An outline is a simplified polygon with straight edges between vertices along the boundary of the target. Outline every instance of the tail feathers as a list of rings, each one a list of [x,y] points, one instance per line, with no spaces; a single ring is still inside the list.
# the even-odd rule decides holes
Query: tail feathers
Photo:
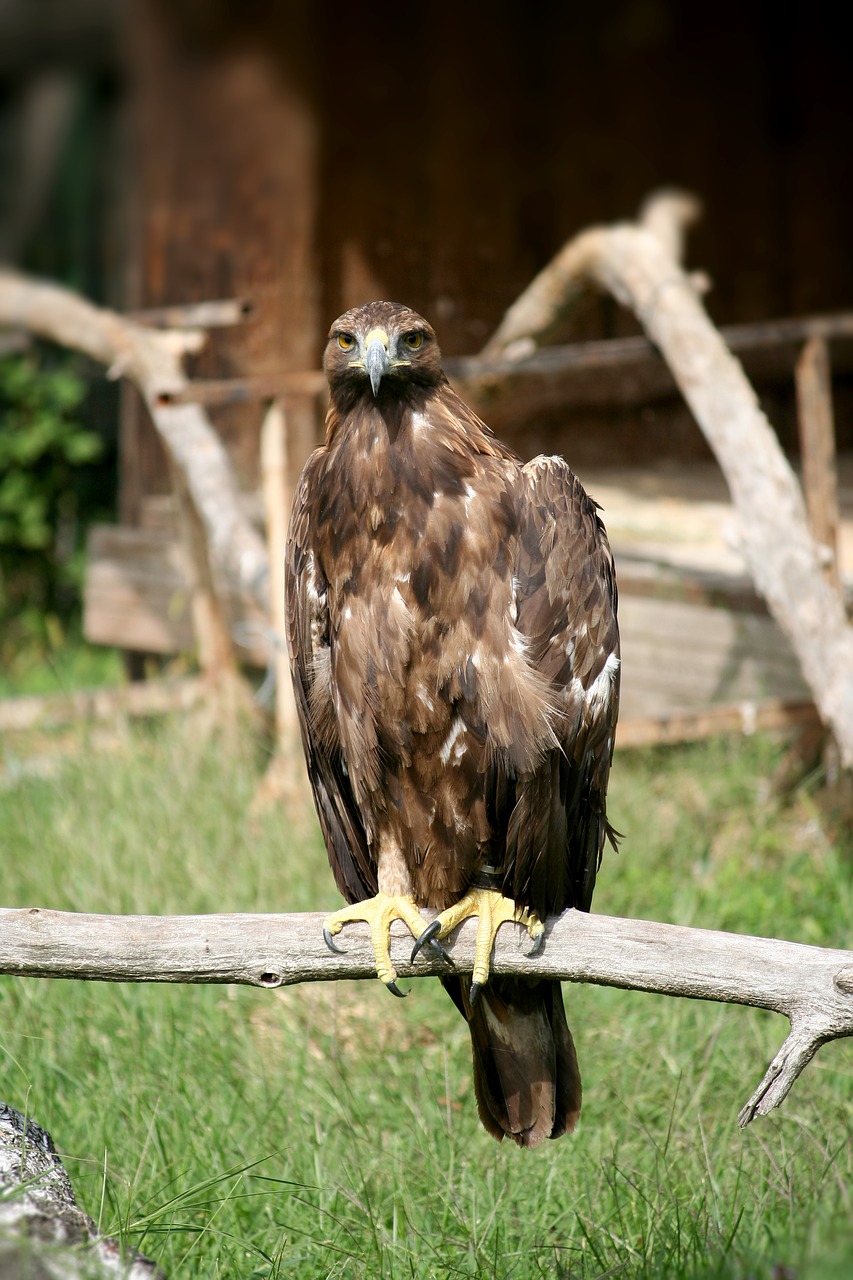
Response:
[[[573,1042],[565,1017],[560,984],[548,981],[526,982],[521,979],[492,977],[481,991],[477,1003],[471,1008],[467,984],[457,978],[442,979],[445,987],[468,1022],[472,1038],[474,1082],[479,1114],[484,1127],[500,1142],[507,1135],[520,1146],[533,1147],[545,1140],[573,1131],[581,1106],[581,1081]]]

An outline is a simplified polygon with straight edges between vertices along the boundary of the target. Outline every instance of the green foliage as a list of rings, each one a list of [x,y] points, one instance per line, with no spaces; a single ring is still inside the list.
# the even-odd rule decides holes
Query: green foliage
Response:
[[[780,1111],[740,1133],[735,1117],[785,1035],[785,1020],[756,1010],[583,986],[566,987],[566,1004],[585,1079],[584,1112],[576,1134],[527,1154],[493,1142],[479,1126],[472,1094],[468,1032],[436,981],[415,981],[408,1001],[394,1001],[377,982],[314,984],[272,992],[214,987],[151,987],[0,978],[0,1096],[52,1130],[81,1203],[109,1231],[155,1255],[170,1277],[402,1278],[458,1277],[659,1280],[766,1280],[795,1271],[799,1280],[842,1280],[851,1259],[853,1051],[848,1040],[823,1047]],[[252,798],[266,762],[250,740],[224,741],[188,722],[136,729],[110,755],[86,749],[49,777],[30,776],[0,790],[0,903],[77,910],[150,913],[330,909],[338,902],[319,836],[278,812],[249,816]],[[836,845],[823,833],[813,799],[803,792],[784,805],[766,786],[779,749],[766,738],[622,755],[613,774],[612,818],[625,833],[621,854],[604,858],[595,909],[846,947],[853,936],[852,843]]]
[[[103,686],[113,686],[121,683],[125,674],[121,653],[115,649],[85,643],[80,636],[79,618],[73,617],[65,626],[55,614],[42,615],[33,609],[24,612],[15,619],[0,624],[0,698],[37,694],[55,694]]]
[[[63,359],[29,356],[0,361],[0,647],[5,664],[21,649],[33,644],[45,651],[51,644],[50,628],[64,627],[76,614],[83,571],[83,536],[85,523],[107,506],[89,479],[105,451],[102,437],[84,422],[82,409],[88,388]]]
[[[63,514],[67,520],[68,495],[73,492],[73,470],[97,459],[102,447],[100,439],[74,416],[85,396],[85,383],[63,368],[47,371],[30,358],[0,361],[0,406],[3,416],[3,428],[0,434],[0,546],[44,552],[54,548]]]

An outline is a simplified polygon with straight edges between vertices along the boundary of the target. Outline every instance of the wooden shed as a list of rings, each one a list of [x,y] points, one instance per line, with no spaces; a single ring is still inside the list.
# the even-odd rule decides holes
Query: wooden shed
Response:
[[[848,61],[837,7],[818,0],[807,17],[772,3],[684,5],[671,0],[620,0],[605,7],[431,4],[398,8],[218,0],[135,0],[109,9],[124,94],[121,143],[115,150],[124,232],[122,305],[132,312],[236,298],[240,322],[213,328],[195,370],[250,504],[258,485],[258,438],[264,407],[286,373],[317,368],[328,323],[348,306],[374,296],[403,300],[431,318],[449,361],[478,351],[515,297],[569,236],[586,225],[633,216],[645,194],[662,184],[677,184],[700,195],[706,213],[690,242],[689,259],[714,281],[708,307],[717,324],[737,327],[744,359],[791,457],[797,454],[794,360],[806,329],[795,325],[760,343],[749,338],[770,320],[843,312],[853,301],[853,258],[848,247],[853,192]],[[786,643],[751,595],[743,563],[726,540],[727,496],[705,443],[655,353],[627,348],[622,357],[580,367],[552,395],[493,398],[482,407],[487,420],[524,454],[562,451],[604,506],[621,571],[627,714],[642,715],[806,694]],[[140,404],[128,392],[121,413],[120,529],[94,531],[86,626],[92,639],[155,651],[187,643],[180,559],[168,513],[169,474],[158,440]],[[591,298],[557,342],[629,339],[639,328],[611,299]],[[851,448],[853,341],[842,323],[832,346],[838,444]],[[314,390],[290,400],[291,466],[297,467],[317,437],[320,406]]]

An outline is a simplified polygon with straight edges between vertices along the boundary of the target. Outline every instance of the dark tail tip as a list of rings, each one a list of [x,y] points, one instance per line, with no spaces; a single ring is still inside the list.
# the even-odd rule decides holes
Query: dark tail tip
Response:
[[[560,985],[555,982],[529,983],[519,979],[493,977],[481,991],[473,1007],[466,989],[456,978],[443,979],[444,984],[468,1021],[472,1039],[474,1082],[479,1114],[485,1129],[500,1142],[506,1136],[522,1147],[535,1147],[545,1140],[573,1131],[581,1109],[581,1081],[572,1038],[566,1021]]]

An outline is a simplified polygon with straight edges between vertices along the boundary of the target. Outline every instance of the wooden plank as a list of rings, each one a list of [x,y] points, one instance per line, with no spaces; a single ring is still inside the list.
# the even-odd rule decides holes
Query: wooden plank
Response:
[[[709,605],[696,605],[685,601],[632,595],[620,590],[619,613],[621,628],[632,635],[666,639],[672,644],[684,648],[683,663],[688,663],[692,655],[707,651],[716,652],[722,647],[749,652],[760,651],[764,659],[794,660],[789,643],[776,623],[766,615],[734,612]]]
[[[210,14],[189,15],[182,7],[143,1],[126,6],[129,134],[134,144],[127,159],[128,204],[132,211],[128,308],[161,312],[175,302],[202,305],[213,299],[251,301],[243,323],[213,329],[193,371],[202,382],[250,379],[251,393],[210,400],[216,426],[242,485],[256,481],[259,416],[256,378],[271,380],[265,391],[277,396],[279,373],[308,368],[316,362],[328,321],[316,266],[322,146],[311,87],[315,74],[307,27],[314,21],[306,5],[287,6],[287,17],[259,17],[256,34],[264,38],[246,40],[246,15],[222,11],[217,40],[209,41]],[[135,523],[145,495],[165,489],[165,465],[148,421],[129,409],[122,420],[120,496],[125,519]],[[292,75],[291,52],[301,68]]]
[[[622,638],[622,720],[699,710],[719,703],[759,702],[767,698],[805,699],[809,696],[795,658],[784,636],[770,618],[678,601],[633,596],[620,591],[620,627]]]
[[[767,615],[766,603],[757,594],[750,578],[745,573],[733,576],[717,571],[678,565],[645,558],[638,552],[629,555],[623,551],[619,555],[617,540],[611,536],[611,545],[616,556],[618,582],[620,595],[645,596],[658,600],[667,599],[695,605],[708,605],[733,611]]]
[[[677,396],[677,389],[667,364],[644,336],[539,348],[528,357],[514,362],[503,359],[481,360],[477,355],[445,360],[445,371],[459,394],[478,408],[492,425],[501,426],[516,416],[564,408],[590,407],[603,408],[631,407]],[[843,340],[836,357],[840,368],[849,368],[852,357],[850,339],[853,334],[853,313],[834,314],[723,328],[721,332],[732,351],[740,358],[749,377],[757,382],[789,380],[797,346],[811,336]]]
[[[88,573],[84,597],[84,637],[91,643],[113,646],[132,651],[161,654],[190,653],[194,647],[191,613],[191,599],[187,587],[170,592],[165,586],[128,582],[129,573],[125,567],[118,571],[117,566],[97,565]]]
[[[620,721],[617,732],[617,748],[622,749],[691,742],[723,735],[750,734],[760,731],[786,730],[820,724],[817,710],[812,701],[771,699],[761,703],[749,702],[710,707],[701,712],[628,718]]]
[[[675,599],[656,599],[651,594],[634,595],[621,583],[620,609],[623,649],[623,719],[697,711],[717,703],[759,702],[766,698],[805,699],[808,695],[786,639],[769,617]],[[166,654],[193,649],[189,583],[183,552],[173,537],[160,529],[138,530],[96,525],[89,536],[89,562],[85,590],[85,633],[92,642]],[[239,656],[260,666],[267,665],[269,622],[258,609],[223,582],[221,588],[230,625],[246,621],[254,637]]]
[[[647,337],[638,335],[630,337],[594,340],[570,344],[538,347],[532,354],[519,360],[484,359],[476,355],[458,357],[445,361],[445,367],[460,378],[505,373],[513,369],[536,370],[542,374],[574,368],[613,372],[637,363],[664,364],[663,358]],[[719,330],[730,349],[741,357],[755,351],[795,347],[806,341],[818,338],[824,340],[853,338],[853,311],[829,314],[787,318],[740,325],[722,326]]]
[[[795,372],[803,486],[810,526],[816,540],[826,552],[825,577],[837,590],[840,586],[839,555],[839,526],[840,522],[837,467],[833,414],[831,376],[827,343],[825,336],[813,336],[805,343],[797,361]]]
[[[140,717],[188,710],[204,701],[209,695],[209,686],[201,679],[194,677],[176,681],[154,681],[133,683],[116,688],[102,688],[77,691],[71,694],[20,697],[0,700],[0,731],[5,732],[53,729],[65,725],[81,722],[110,722],[121,716]]]
[[[132,651],[167,654],[193,651],[195,644],[192,623],[191,581],[182,547],[173,537],[155,530],[142,530],[95,524],[90,530],[87,546],[87,570],[84,591],[84,634],[91,643],[112,645]],[[269,657],[268,621],[254,602],[225,582],[216,579],[231,629],[239,622],[249,624],[240,629],[240,638],[249,640],[239,648],[239,659],[264,667]]]
[[[723,326],[720,331],[730,348],[737,354],[786,345],[795,346],[805,341],[818,338],[825,340],[853,338],[853,312],[845,312],[792,317],[735,326]]]
[[[195,503],[185,473],[170,459],[173,492],[176,496],[181,540],[185,554],[184,561],[190,571],[191,609],[195,642],[202,671],[210,680],[226,680],[237,675],[237,662],[228,618],[222,596],[222,583],[214,572],[207,530]]]
[[[149,494],[144,500],[141,507],[139,525],[145,529],[166,533],[172,538],[177,538],[179,529],[177,505],[175,494]],[[255,491],[240,491],[237,496],[238,506],[243,515],[247,519],[261,532],[264,525],[264,516],[261,492]]]
[[[509,403],[523,404],[526,412],[579,405],[628,405],[677,393],[675,385],[666,363],[645,336],[541,347],[522,361],[465,356],[446,359],[443,366],[462,398],[503,411]],[[721,329],[731,349],[744,360],[748,372],[789,379],[792,356],[795,345],[804,340],[818,342],[833,338],[853,338],[853,313],[805,317]],[[322,395],[327,389],[322,370],[305,371],[226,379],[198,379],[175,402],[193,401],[211,407],[251,403],[290,394]],[[134,314],[138,317],[203,313],[203,308],[231,305],[212,303],[183,308],[163,308]]]

